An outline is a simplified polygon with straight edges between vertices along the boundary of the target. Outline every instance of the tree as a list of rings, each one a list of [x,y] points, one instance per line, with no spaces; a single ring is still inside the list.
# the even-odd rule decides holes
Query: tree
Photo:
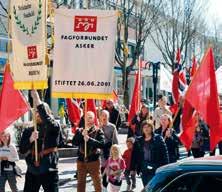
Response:
[[[143,53],[144,45],[148,36],[149,36],[155,24],[158,20],[159,13],[159,9],[161,5],[162,0],[119,0],[114,1],[107,7],[112,7],[117,10],[119,10],[120,14],[118,18],[117,34],[116,51],[115,58],[121,69],[122,73],[122,86],[124,102],[124,105],[128,107],[129,103],[129,94],[128,79],[130,72],[134,69],[139,56]],[[129,51],[128,45],[131,39],[134,43],[133,50]],[[133,37],[130,37],[129,34],[130,31],[132,31]]]
[[[6,35],[8,33],[7,26],[8,15],[8,11],[6,7],[6,3],[3,3],[1,0],[0,3],[0,35]]]
[[[215,64],[216,69],[220,67],[222,64],[222,60],[221,56],[222,52],[222,24],[218,24],[218,21],[216,20],[214,21],[213,34],[211,38],[209,38],[210,40],[209,44],[212,46],[214,54]]]
[[[173,72],[174,68],[175,58],[176,53],[179,48],[183,55],[182,64],[184,64],[188,53],[188,46],[196,37],[199,29],[204,25],[204,21],[203,17],[202,12],[204,12],[204,4],[199,0],[164,0],[163,4],[163,8],[161,11],[161,16],[160,22],[156,24],[156,27],[154,31],[151,35],[152,40],[161,53],[166,64],[170,66]]]

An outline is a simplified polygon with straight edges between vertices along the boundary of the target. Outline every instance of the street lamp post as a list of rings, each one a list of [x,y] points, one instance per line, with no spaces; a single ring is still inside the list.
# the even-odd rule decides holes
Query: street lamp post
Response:
[[[146,67],[148,63],[149,64],[149,68],[152,66],[153,75],[152,73],[153,82],[153,103],[154,111],[156,107],[157,95],[157,91],[158,75],[158,71],[160,68],[160,64],[162,63],[158,62],[155,62],[157,63],[151,62],[150,61],[145,64]]]

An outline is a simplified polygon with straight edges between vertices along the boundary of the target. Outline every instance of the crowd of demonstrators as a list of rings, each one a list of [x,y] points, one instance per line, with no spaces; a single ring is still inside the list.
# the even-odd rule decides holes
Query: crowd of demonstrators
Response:
[[[133,191],[136,187],[136,174],[140,175],[144,186],[151,180],[154,175],[157,168],[166,164],[176,162],[179,158],[179,150],[180,142],[172,124],[172,115],[166,104],[166,97],[160,96],[158,102],[158,106],[154,112],[154,120],[147,105],[143,103],[139,112],[135,115],[130,123],[134,127],[133,131],[129,128],[126,144],[126,149],[122,156],[118,144],[118,132],[117,128],[121,123],[119,112],[114,107],[112,100],[106,102],[107,110],[98,109],[99,125],[96,124],[96,117],[94,112],[84,110],[79,124],[73,138],[73,144],[78,147],[77,172],[77,191],[82,192],[86,191],[86,178],[88,173],[91,176],[95,191],[100,192],[119,192],[122,184],[123,177],[125,177],[127,186],[126,191]],[[24,130],[22,136],[20,144],[20,152],[26,155],[27,170],[25,178],[24,192],[39,192],[41,185],[45,191],[58,192],[58,148],[60,141],[60,135],[61,131],[60,124],[54,118],[48,105],[40,100],[38,93],[32,90],[33,101],[36,106],[37,131],[32,127]],[[7,132],[3,132],[0,136],[0,160],[1,166],[0,173],[0,191],[4,191],[6,181],[8,181],[13,192],[18,190],[16,186],[16,175],[14,169],[15,163],[18,159],[18,155],[15,148],[10,142],[10,136]],[[191,149],[192,154],[194,158],[204,156],[206,150],[209,150],[209,129],[197,113],[197,123]],[[35,151],[34,144],[37,140],[38,150],[38,163],[35,162]],[[7,149],[9,154],[5,156],[1,154],[2,149]],[[219,142],[219,148],[221,149],[220,154],[222,153],[222,142]],[[215,151],[210,154],[215,155]]]
[[[149,109],[147,105],[143,104],[141,107],[140,112],[134,116],[130,124],[131,128],[128,129],[128,137],[142,136],[142,132],[141,127],[142,122],[146,120],[151,120],[150,117]]]
[[[77,170],[78,174],[77,179],[78,184],[77,185],[77,191],[80,192],[85,192],[86,188],[86,177],[88,173],[89,173],[93,181],[95,191],[101,192],[102,191],[100,168],[100,161],[99,159],[100,155],[100,151],[104,146],[105,139],[104,138],[104,134],[102,130],[95,125],[95,115],[93,112],[89,111],[86,114],[86,126],[87,127],[78,129],[74,137],[73,141],[76,146],[78,146],[78,151]],[[85,146],[86,148],[88,150],[85,150]]]
[[[11,136],[9,132],[5,131],[3,131],[0,136],[0,190],[1,192],[5,192],[5,189],[6,181],[8,181],[10,187],[12,192],[18,192],[16,176],[18,176],[18,174],[16,171],[16,166],[15,162],[19,160],[18,154],[15,146],[11,144]]]
[[[118,131],[121,124],[121,117],[118,110],[114,107],[114,105],[113,100],[107,100],[106,102],[106,106],[105,110],[107,110],[108,111],[110,115],[109,118],[109,122],[110,122],[116,126],[116,127]]]

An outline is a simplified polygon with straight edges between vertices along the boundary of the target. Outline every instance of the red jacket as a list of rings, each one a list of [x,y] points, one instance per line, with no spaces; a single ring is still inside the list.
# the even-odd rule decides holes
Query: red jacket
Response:
[[[129,149],[125,150],[125,151],[123,155],[123,159],[125,160],[126,167],[126,170],[130,170],[131,162],[131,158],[133,149]]]

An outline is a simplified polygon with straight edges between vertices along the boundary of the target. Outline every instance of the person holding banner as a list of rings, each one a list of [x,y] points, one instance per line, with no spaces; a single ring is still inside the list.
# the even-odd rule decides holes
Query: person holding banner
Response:
[[[92,178],[94,186],[96,192],[101,192],[102,190],[101,178],[100,169],[100,161],[99,159],[100,155],[100,151],[104,146],[105,138],[104,140],[104,135],[103,130],[95,126],[95,115],[92,111],[88,111],[86,114],[86,127],[84,128],[80,128],[77,130],[75,135],[73,139],[73,144],[79,147],[78,151],[77,170],[78,175],[77,177],[78,183],[77,188],[77,192],[85,192],[86,186],[86,178],[88,172]],[[87,144],[86,146],[84,145]]]
[[[58,149],[60,134],[60,125],[54,118],[50,109],[48,105],[40,100],[39,96],[37,91],[32,90],[31,94],[33,99],[33,103],[37,106],[37,110],[35,114],[36,115],[37,131],[34,131],[33,127],[25,129],[22,135],[20,146],[20,154],[26,154],[26,158],[27,170],[25,178],[24,192],[39,192],[41,185],[45,191],[49,192],[58,192],[58,183],[59,179],[58,174],[58,160],[59,158],[58,153]],[[35,154],[34,143],[37,139],[38,153],[38,162],[35,161]]]

